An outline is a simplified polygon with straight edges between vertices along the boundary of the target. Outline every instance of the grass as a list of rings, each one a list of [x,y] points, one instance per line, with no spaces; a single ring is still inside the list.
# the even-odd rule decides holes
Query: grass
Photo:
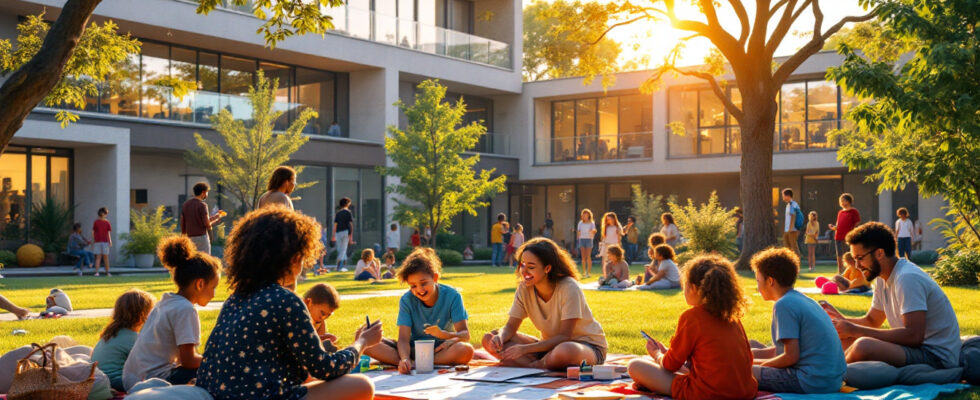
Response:
[[[638,330],[643,329],[658,339],[668,341],[674,332],[677,318],[687,307],[681,290],[654,292],[608,292],[586,291],[586,297],[595,317],[603,327],[612,353],[644,354],[644,341]],[[58,287],[70,294],[75,309],[110,308],[118,295],[131,287],[138,287],[158,297],[164,292],[176,290],[165,274],[139,276],[113,277],[16,278],[0,280],[0,293],[17,304],[39,311],[50,288]],[[483,333],[503,325],[512,302],[516,279],[510,269],[483,267],[453,267],[446,270],[441,282],[460,288],[470,319],[471,342],[478,347]],[[94,345],[101,330],[109,318],[34,320],[3,323],[5,330],[0,332],[0,353],[32,342],[44,342],[56,335],[69,335],[82,344]],[[344,301],[329,321],[329,330],[340,338],[341,343],[349,343],[357,326],[363,323],[365,314],[382,321],[387,335],[394,335],[398,306],[398,296]],[[750,273],[741,273],[740,280],[751,304],[742,320],[748,337],[769,344],[772,303],[763,301],[756,291],[754,279]],[[958,316],[962,335],[980,335],[980,288],[945,287]],[[336,273],[313,278],[299,286],[298,291],[302,292],[315,283],[324,282],[331,284],[342,294],[406,288],[394,281],[379,285],[369,285],[351,280],[353,273]],[[826,299],[848,316],[862,315],[870,307],[870,296],[812,296],[816,299]],[[202,336],[206,339],[217,318],[218,311],[201,311]],[[807,286],[817,275],[831,275],[835,268],[830,265],[821,265],[816,273],[801,273],[799,286]],[[980,400],[980,392],[970,391],[954,398]],[[226,285],[221,284],[214,300],[224,300],[228,294]],[[14,329],[28,330],[27,336],[13,336],[8,333]],[[521,331],[536,334],[530,323],[525,321]],[[633,266],[633,276],[641,272],[641,267]]]

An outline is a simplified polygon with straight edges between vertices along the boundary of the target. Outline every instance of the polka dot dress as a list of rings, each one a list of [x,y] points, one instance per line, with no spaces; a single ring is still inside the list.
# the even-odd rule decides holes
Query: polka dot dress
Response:
[[[309,312],[298,296],[277,284],[271,284],[247,296],[232,294],[222,307],[215,326],[209,338],[197,376],[197,385],[205,389],[217,400],[251,398],[274,399],[302,399],[308,390],[302,384],[309,374],[316,379],[327,380],[341,376],[349,371],[359,358],[358,352],[352,347],[331,354],[324,349],[314,329]]]

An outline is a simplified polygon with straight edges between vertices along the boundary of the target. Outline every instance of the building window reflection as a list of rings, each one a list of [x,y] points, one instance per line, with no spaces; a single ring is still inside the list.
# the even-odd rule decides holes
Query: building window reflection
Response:
[[[72,166],[72,151],[67,149],[9,146],[0,157],[0,248],[7,249],[15,248],[29,239],[30,215],[31,204],[42,203],[49,198],[65,207],[70,207],[73,203],[71,182]]]

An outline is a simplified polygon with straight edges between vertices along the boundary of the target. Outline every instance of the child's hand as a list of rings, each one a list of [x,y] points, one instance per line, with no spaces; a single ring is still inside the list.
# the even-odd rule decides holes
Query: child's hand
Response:
[[[404,374],[410,374],[412,369],[413,369],[413,363],[412,361],[408,359],[403,359],[405,360],[401,360],[398,364],[398,369],[399,373]]]
[[[424,330],[425,333],[439,339],[446,339],[450,336],[447,331],[442,330],[439,326],[426,324],[426,328]]]
[[[490,340],[490,344],[493,351],[498,353],[502,351],[503,345],[503,341],[500,335],[498,334],[492,336]]]
[[[646,343],[646,349],[649,355],[655,359],[657,359],[657,356],[660,352],[660,347],[659,347],[657,342],[652,340],[647,340]]]
[[[501,360],[515,360],[521,357],[526,354],[525,350],[524,345],[514,345],[504,350],[501,354]]]

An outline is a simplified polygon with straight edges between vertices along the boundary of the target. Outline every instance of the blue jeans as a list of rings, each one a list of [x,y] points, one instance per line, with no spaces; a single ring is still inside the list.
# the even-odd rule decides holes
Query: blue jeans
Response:
[[[638,243],[633,243],[625,242],[626,260],[631,263],[637,260],[637,256],[638,248]]]
[[[912,237],[898,237],[897,240],[897,244],[899,257],[904,257],[908,258],[911,256],[912,248]]]
[[[491,265],[494,266],[500,265],[502,263],[504,256],[504,252],[503,243],[491,243],[492,250]]]
[[[76,263],[75,268],[81,269],[83,265],[93,265],[93,253],[86,250],[75,250],[68,253],[73,256],[79,257],[79,261]]]

